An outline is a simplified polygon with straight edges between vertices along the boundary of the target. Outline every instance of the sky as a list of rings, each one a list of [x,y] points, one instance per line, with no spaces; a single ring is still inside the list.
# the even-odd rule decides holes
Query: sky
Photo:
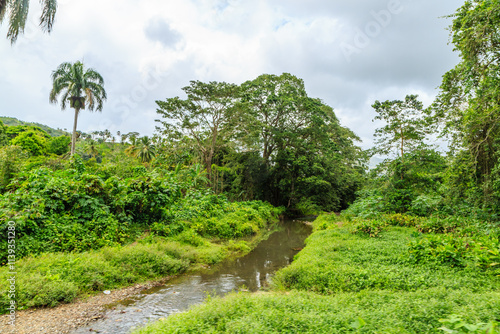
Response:
[[[239,84],[263,74],[280,74],[286,72],[303,79],[309,96],[320,99],[334,109],[342,124],[356,133],[363,140],[359,145],[366,149],[372,147],[374,130],[384,124],[372,121],[376,114],[371,106],[375,101],[403,99],[408,94],[418,94],[425,106],[432,103],[444,73],[454,67],[459,61],[458,55],[448,43],[451,19],[443,17],[455,12],[464,2],[449,0],[267,0],[105,0],[60,0],[52,33],[43,33],[37,25],[41,10],[39,2],[32,0],[25,32],[12,47],[6,38],[7,26],[5,21],[0,27],[0,116],[8,116],[71,131],[74,118],[73,109],[61,110],[60,104],[50,104],[51,74],[62,62],[83,61],[86,67],[95,69],[103,76],[108,97],[102,113],[82,111],[78,120],[78,129],[85,132],[109,129],[112,133],[136,131],[143,135],[150,135],[154,132],[157,118],[155,101],[177,96],[184,97],[182,89],[192,80],[229,82]]]

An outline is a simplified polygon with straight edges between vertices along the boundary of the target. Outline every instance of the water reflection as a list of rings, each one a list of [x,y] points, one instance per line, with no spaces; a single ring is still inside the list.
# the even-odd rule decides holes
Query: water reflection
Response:
[[[209,295],[221,296],[244,286],[248,291],[256,291],[265,286],[274,272],[290,263],[299,248],[303,247],[305,238],[311,233],[311,228],[301,222],[297,221],[285,221],[277,232],[270,235],[268,239],[263,241],[248,255],[230,262],[226,262],[214,269],[205,271],[195,275],[184,275],[173,279],[163,286],[151,289],[134,298],[126,300],[116,305],[115,309],[107,312],[105,318],[94,323],[89,326],[78,329],[73,334],[94,332],[105,333],[127,333],[132,329],[171,314],[183,311],[193,304],[201,303]]]

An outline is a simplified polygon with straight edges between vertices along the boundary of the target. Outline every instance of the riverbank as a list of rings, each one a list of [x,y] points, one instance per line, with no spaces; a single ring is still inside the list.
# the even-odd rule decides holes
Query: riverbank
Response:
[[[95,292],[78,297],[68,303],[53,307],[33,308],[17,311],[15,327],[9,326],[9,315],[0,315],[0,333],[25,334],[43,333],[60,334],[69,333],[77,328],[91,324],[105,315],[109,305],[138,295],[145,290],[163,285],[176,276],[169,276],[158,279],[139,283],[131,286],[114,289],[108,294],[101,292]],[[245,255],[263,240],[267,239],[277,226],[273,222],[268,227],[261,229],[254,237],[237,240],[232,240],[222,243],[214,243],[211,253],[219,255],[215,257],[192,256],[196,258],[201,258],[210,263],[193,262],[185,271],[189,273],[195,273],[204,270],[225,260],[234,259]],[[182,245],[177,244],[177,252],[182,253]],[[135,247],[138,245],[131,245],[128,247]],[[189,252],[195,252],[191,248]]]
[[[426,240],[459,240],[458,244],[465,240],[471,249],[475,240],[482,240],[480,252],[487,246],[486,239],[498,234],[497,227],[483,224],[482,229],[472,225],[453,226],[453,234],[421,233],[431,227],[435,231],[441,226],[450,227],[453,222],[464,223],[458,220],[417,220],[410,217],[398,216],[369,220],[340,221],[336,216],[322,215],[314,223],[315,231],[307,240],[306,246],[296,257],[291,265],[279,271],[274,278],[272,292],[264,294],[237,293],[224,298],[213,298],[206,303],[192,308],[187,312],[174,315],[134,332],[138,334],[189,333],[201,328],[207,333],[269,333],[273,332],[300,333],[444,333],[441,328],[448,327],[450,333],[467,333],[454,328],[460,324],[467,324],[471,329],[470,333],[487,333],[485,329],[495,327],[500,319],[500,280],[493,268],[484,268],[478,265],[472,257],[453,248],[451,242],[430,250],[427,258],[416,256],[419,250],[423,255],[428,244]],[[472,237],[458,235],[468,231],[475,231]]]
[[[145,324],[184,311],[193,305],[201,303],[210,295],[212,297],[225,295],[233,291],[258,291],[267,290],[270,277],[279,269],[288,265],[293,258],[304,245],[304,241],[311,232],[311,228],[297,220],[280,222],[278,229],[267,238],[259,243],[251,252],[244,256],[236,259],[229,259],[211,268],[189,273],[172,278],[164,285],[149,290],[135,297],[113,305],[114,309],[107,311],[104,318],[100,319],[88,326],[80,328],[72,333],[77,334],[88,333],[90,329],[103,333],[114,334],[129,333],[132,329],[141,327]]]
[[[132,244],[121,246],[108,247],[84,252],[54,253],[46,253],[22,258],[15,263],[15,293],[7,293],[10,287],[11,272],[7,266],[0,268],[0,305],[3,312],[7,311],[11,302],[15,300],[19,326],[24,323],[31,332],[38,330],[42,332],[56,321],[40,321],[35,319],[58,319],[58,313],[69,314],[62,330],[68,326],[84,324],[102,314],[95,307],[114,301],[113,296],[120,300],[149,286],[164,278],[213,266],[228,258],[242,256],[252,250],[258,242],[270,234],[282,211],[264,203],[235,204],[236,209],[218,218],[212,217],[185,222],[184,231],[172,236],[163,236],[156,233],[146,232]],[[118,291],[110,297],[102,296],[105,290]],[[69,303],[73,305],[55,309],[58,305]],[[6,316],[2,316],[0,321],[5,321]],[[35,322],[41,327],[33,327]],[[218,233],[224,227],[224,233]]]
[[[165,283],[170,277],[161,280],[144,283],[120,289],[113,290],[108,294],[101,293],[84,299],[78,299],[69,304],[60,305],[53,308],[30,309],[17,312],[15,326],[9,324],[9,319],[7,315],[0,315],[0,333],[11,334],[66,334],[79,327],[87,325],[103,317],[108,305],[136,295],[145,290]]]

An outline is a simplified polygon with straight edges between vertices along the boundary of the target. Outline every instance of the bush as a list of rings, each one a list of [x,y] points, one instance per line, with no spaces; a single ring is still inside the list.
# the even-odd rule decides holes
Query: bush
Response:
[[[355,222],[354,227],[353,233],[363,233],[368,235],[371,237],[379,237],[381,232],[384,231],[387,226],[387,225],[384,221],[376,220],[361,220]]]
[[[413,263],[434,263],[460,267],[468,267],[472,270],[478,268],[500,274],[500,241],[498,237],[486,236],[479,236],[474,238],[468,237],[460,237],[456,235],[446,234],[442,235],[427,235],[419,240],[411,241],[408,248],[409,255],[409,261]]]
[[[438,212],[441,205],[442,205],[443,199],[440,195],[434,194],[422,194],[413,200],[409,211],[414,214],[420,216],[428,216],[435,212]]]
[[[147,171],[144,167],[132,167],[135,177],[124,179],[115,176],[104,180],[96,174],[89,173],[76,156],[70,169],[54,171],[44,167],[20,174],[11,184],[12,191],[0,197],[0,217],[4,218],[0,225],[0,232],[5,233],[7,221],[12,220],[16,221],[17,245],[17,256],[22,257],[43,252],[74,251],[79,252],[109,246],[123,245],[133,241],[143,232],[150,230],[152,234],[165,237],[174,236],[187,229],[191,225],[193,230],[204,236],[226,238],[234,238],[252,235],[271,221],[276,219],[283,209],[274,209],[270,204],[258,201],[242,203],[231,203],[223,195],[215,195],[209,190],[184,189],[183,181],[178,179],[174,172]],[[0,263],[6,263],[7,244],[3,242],[0,246]]]

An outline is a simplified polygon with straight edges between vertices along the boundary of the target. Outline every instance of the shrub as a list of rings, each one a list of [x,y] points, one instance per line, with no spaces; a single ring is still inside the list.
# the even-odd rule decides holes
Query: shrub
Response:
[[[367,234],[371,237],[379,237],[381,232],[387,227],[387,225],[384,221],[378,220],[360,220],[355,222],[354,227],[353,233],[362,233]]]
[[[439,208],[442,203],[443,199],[440,195],[434,194],[422,194],[413,200],[411,204],[410,211],[414,214],[420,216],[428,216],[433,213],[439,211]]]

